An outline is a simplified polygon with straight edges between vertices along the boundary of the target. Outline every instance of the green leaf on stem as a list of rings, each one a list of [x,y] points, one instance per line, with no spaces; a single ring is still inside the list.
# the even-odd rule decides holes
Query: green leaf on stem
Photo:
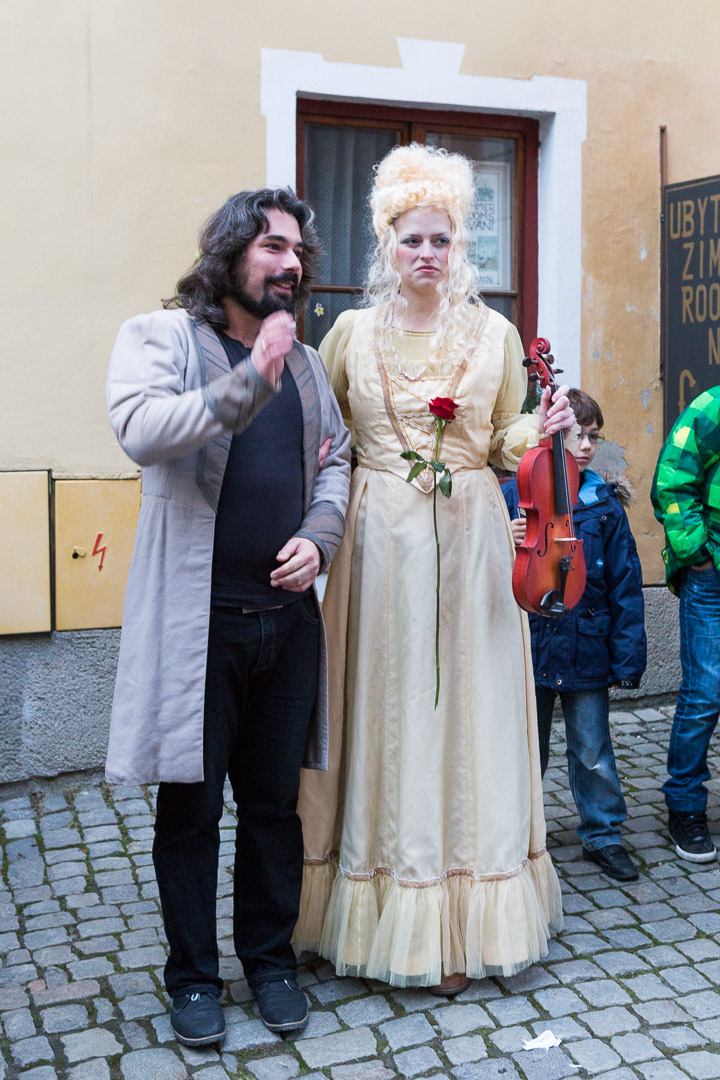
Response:
[[[419,454],[413,450],[407,450],[400,453],[402,459],[409,460],[414,460],[418,461],[423,460],[420,454]]]
[[[448,498],[451,496],[452,490],[452,476],[450,470],[446,468],[439,481],[438,485],[442,494]]]
[[[406,479],[407,482],[410,483],[423,471],[427,464],[422,460],[413,465]]]
[[[436,460],[432,460],[429,464],[433,470],[437,473],[442,473],[446,468],[445,463]]]

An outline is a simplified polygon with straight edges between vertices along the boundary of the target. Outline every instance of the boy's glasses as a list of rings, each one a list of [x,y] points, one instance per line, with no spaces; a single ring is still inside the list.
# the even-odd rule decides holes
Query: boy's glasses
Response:
[[[581,442],[586,439],[592,444],[596,445],[601,442],[605,441],[605,436],[599,432],[581,432],[578,437],[578,441]]]

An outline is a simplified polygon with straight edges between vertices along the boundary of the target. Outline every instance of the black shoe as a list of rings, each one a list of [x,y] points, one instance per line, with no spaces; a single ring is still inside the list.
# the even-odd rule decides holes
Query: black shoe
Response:
[[[253,989],[263,1023],[270,1031],[290,1032],[304,1028],[308,1019],[308,1003],[305,994],[299,987],[296,980],[293,978],[273,980]]]
[[[675,846],[675,850],[680,857],[693,862],[704,863],[713,861],[716,857],[716,849],[710,837],[705,811],[675,811],[669,808],[669,818],[668,825],[670,836]]]
[[[209,992],[195,992],[184,996],[173,998],[170,1017],[173,1030],[178,1041],[188,1046],[198,1046],[215,1043],[225,1036],[225,1022],[222,1009],[216,996]]]
[[[622,845],[614,844],[591,850],[583,847],[582,851],[583,859],[597,863],[604,873],[615,880],[624,882],[637,880],[639,876],[638,869]]]

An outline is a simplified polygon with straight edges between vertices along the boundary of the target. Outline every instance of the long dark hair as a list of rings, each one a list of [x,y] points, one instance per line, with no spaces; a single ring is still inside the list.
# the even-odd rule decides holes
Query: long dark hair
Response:
[[[314,223],[314,213],[309,205],[298,198],[291,188],[263,189],[241,192],[231,197],[206,221],[199,234],[199,254],[194,264],[178,281],[175,296],[162,302],[165,308],[182,308],[195,318],[202,319],[219,329],[227,328],[228,322],[221,298],[232,294],[235,285],[234,277],[237,266],[253,239],[268,229],[268,211],[276,209],[294,216],[298,223],[303,243],[301,256],[302,276],[297,292],[299,306],[307,302],[314,277],[320,246]]]

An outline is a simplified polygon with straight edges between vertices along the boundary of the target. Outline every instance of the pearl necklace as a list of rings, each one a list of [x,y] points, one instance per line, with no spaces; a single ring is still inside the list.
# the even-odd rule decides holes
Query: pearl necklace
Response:
[[[441,351],[433,357],[429,357],[418,373],[414,374],[410,374],[403,365],[405,361],[398,353],[395,343],[395,328],[391,325],[387,330],[387,336],[388,350],[398,372],[402,376],[407,380],[411,382],[419,380],[427,371],[431,360],[437,359],[441,359]],[[405,333],[401,330],[399,332],[401,335]],[[387,354],[386,350],[382,350]]]

